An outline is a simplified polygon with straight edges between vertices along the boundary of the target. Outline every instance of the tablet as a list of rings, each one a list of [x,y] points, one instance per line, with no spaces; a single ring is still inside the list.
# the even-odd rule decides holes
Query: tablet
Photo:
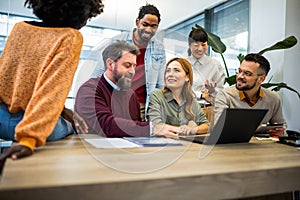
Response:
[[[258,127],[256,130],[256,134],[262,134],[267,133],[267,131],[278,127],[280,128],[284,128],[285,126],[285,124],[281,123],[275,123],[273,124],[262,124],[259,126]]]

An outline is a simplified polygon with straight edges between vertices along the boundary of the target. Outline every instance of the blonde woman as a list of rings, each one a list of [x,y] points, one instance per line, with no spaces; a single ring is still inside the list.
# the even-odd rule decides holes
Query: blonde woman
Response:
[[[180,134],[186,135],[191,134],[202,134],[207,133],[209,126],[209,122],[196,99],[195,95],[192,89],[193,77],[193,73],[191,65],[188,60],[181,58],[172,58],[167,64],[164,76],[164,81],[165,85],[163,89],[154,89],[150,94],[149,108],[147,115],[148,119],[153,123],[153,135],[176,138]]]

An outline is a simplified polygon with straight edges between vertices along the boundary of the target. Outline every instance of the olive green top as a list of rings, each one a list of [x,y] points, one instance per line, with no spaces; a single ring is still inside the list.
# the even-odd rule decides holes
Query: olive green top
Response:
[[[147,114],[147,118],[154,124],[163,124],[163,123],[176,126],[187,125],[188,121],[184,115],[184,109],[187,102],[183,101],[182,106],[178,105],[177,101],[173,98],[172,93],[169,91],[163,94],[161,89],[155,88],[150,94],[149,102],[149,106]],[[201,107],[195,98],[192,106],[192,110],[195,116],[194,122],[198,125],[203,124],[210,124],[206,117],[205,113],[201,109]]]

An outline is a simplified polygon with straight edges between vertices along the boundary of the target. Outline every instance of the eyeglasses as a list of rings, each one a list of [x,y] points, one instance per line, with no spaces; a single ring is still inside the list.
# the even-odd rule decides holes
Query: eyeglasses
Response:
[[[251,73],[253,72],[241,70],[240,68],[238,69],[236,69],[236,74],[238,75],[242,74],[247,77],[255,76],[255,74]],[[264,74],[256,74],[256,76],[260,76]]]

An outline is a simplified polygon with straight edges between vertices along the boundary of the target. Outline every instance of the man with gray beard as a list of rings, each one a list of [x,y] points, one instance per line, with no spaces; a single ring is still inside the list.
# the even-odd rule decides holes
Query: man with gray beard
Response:
[[[94,132],[106,137],[143,136],[150,136],[150,131],[149,122],[142,122],[140,116],[140,106],[136,95],[131,88],[132,79],[135,74],[136,62],[136,58],[139,53],[139,49],[135,46],[123,41],[118,40],[105,48],[102,54],[103,60],[105,64],[105,72],[101,77],[91,78],[80,87],[77,94],[75,104],[75,111],[84,119],[88,126],[89,132]]]

